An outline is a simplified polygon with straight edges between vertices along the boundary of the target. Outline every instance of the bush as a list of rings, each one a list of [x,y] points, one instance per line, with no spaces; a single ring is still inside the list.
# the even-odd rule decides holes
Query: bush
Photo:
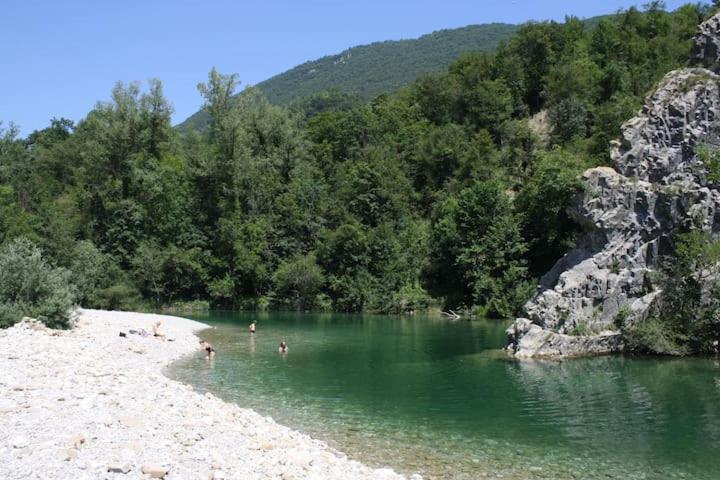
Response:
[[[631,351],[669,355],[686,355],[696,353],[716,353],[720,339],[720,281],[718,277],[718,264],[720,260],[720,240],[714,240],[707,234],[698,230],[676,235],[675,241],[675,254],[666,258],[658,282],[661,292],[654,301],[647,319],[625,329],[626,347]]]
[[[123,283],[119,283],[103,289],[97,292],[97,305],[101,308],[109,310],[118,310],[125,311],[132,310],[141,305],[142,301],[141,297],[137,289],[131,285]]]
[[[428,294],[419,284],[405,284],[399,291],[393,295],[393,299],[391,311],[397,313],[413,313],[419,311],[423,311],[427,310],[432,302],[432,298]]]
[[[720,150],[715,146],[707,144],[701,144],[696,149],[696,153],[698,157],[702,162],[707,172],[707,177],[709,182],[714,183],[720,182]]]
[[[314,255],[298,255],[280,264],[273,277],[277,296],[295,308],[302,309],[313,308],[316,297],[325,281],[322,270],[317,263]]]
[[[76,298],[75,288],[70,281],[70,272],[65,269],[52,267],[43,257],[41,250],[26,238],[18,238],[0,250],[0,320],[3,325],[8,326],[25,316],[36,318],[51,328],[68,328],[70,324],[70,314]]]
[[[10,327],[16,323],[22,318],[23,314],[21,310],[16,305],[10,304],[6,304],[2,303],[0,306],[0,328],[6,328]]]
[[[687,337],[676,331],[671,325],[659,318],[653,317],[646,320],[634,326],[625,332],[625,344],[627,349],[639,353],[650,353],[664,355],[686,355],[691,353],[686,341]]]

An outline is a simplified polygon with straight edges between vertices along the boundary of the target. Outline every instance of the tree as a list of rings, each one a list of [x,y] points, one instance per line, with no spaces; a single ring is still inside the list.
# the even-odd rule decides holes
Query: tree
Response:
[[[51,328],[66,328],[70,326],[70,314],[75,301],[75,294],[68,270],[53,267],[43,256],[42,251],[25,238],[19,238],[0,249],[0,325],[7,326],[17,322],[23,316],[35,317]]]
[[[497,181],[480,181],[463,190],[455,197],[449,197],[438,205],[433,217],[433,228],[430,240],[430,265],[426,273],[430,292],[445,296],[448,307],[479,305],[486,308],[488,314],[503,317],[518,313],[529,294],[526,283],[527,273],[524,256],[527,247],[521,237],[518,219],[513,213],[510,200]]]

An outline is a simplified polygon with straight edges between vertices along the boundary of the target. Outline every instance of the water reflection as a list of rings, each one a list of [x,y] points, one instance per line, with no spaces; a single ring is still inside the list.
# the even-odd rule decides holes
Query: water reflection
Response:
[[[523,417],[538,432],[553,430],[559,432],[559,438],[551,443],[569,445],[581,452],[592,452],[598,448],[655,470],[672,469],[687,470],[701,478],[712,468],[710,460],[720,453],[720,413],[718,392],[707,389],[707,383],[712,377],[709,359],[646,359],[615,357],[605,357],[567,361],[527,361],[507,363],[505,368],[521,388]]]
[[[720,450],[719,368],[714,360],[688,359],[673,361],[609,357],[561,362],[515,362],[498,350],[505,338],[503,322],[451,322],[434,318],[260,313],[216,315],[198,319],[213,322],[219,327],[204,334],[220,352],[212,369],[199,356],[185,359],[172,367],[172,376],[218,395],[314,435],[367,462],[422,473],[425,478],[474,479],[485,473],[503,475],[505,479],[566,478],[664,479],[683,474],[687,478],[710,479]],[[293,350],[288,356],[278,355],[277,346],[283,337]],[[250,318],[258,321],[256,335],[248,335],[247,328]]]

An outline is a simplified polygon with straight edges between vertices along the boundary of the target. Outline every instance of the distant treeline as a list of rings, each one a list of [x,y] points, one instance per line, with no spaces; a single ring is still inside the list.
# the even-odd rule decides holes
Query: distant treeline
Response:
[[[239,79],[213,71],[199,89],[212,122],[206,130],[179,133],[170,126],[171,107],[156,80],[143,92],[137,84],[115,86],[110,102],[100,103],[81,122],[53,119],[49,127],[19,139],[12,124],[0,134],[0,243],[7,246],[1,255],[33,254],[33,247],[19,236],[39,247],[49,267],[63,270],[79,302],[88,307],[135,308],[140,301],[160,305],[205,298],[217,307],[246,308],[265,306],[352,311],[408,312],[435,304],[447,308],[477,308],[492,316],[510,316],[519,312],[542,274],[567,250],[581,230],[565,211],[582,186],[578,178],[582,169],[606,163],[609,142],[665,73],[686,64],[697,25],[711,12],[709,7],[693,3],[668,13],[660,2],[652,2],[642,11],[633,8],[599,21],[591,30],[579,19],[525,24],[493,54],[468,54],[451,65],[446,73],[422,77],[396,93],[377,96],[370,103],[332,90],[286,107],[273,106],[254,88],[235,95]]]

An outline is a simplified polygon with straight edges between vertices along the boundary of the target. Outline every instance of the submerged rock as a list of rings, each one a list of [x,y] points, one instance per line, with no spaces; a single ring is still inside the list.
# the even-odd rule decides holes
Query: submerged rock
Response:
[[[652,280],[652,272],[657,270],[661,256],[672,251],[670,239],[675,231],[691,227],[714,233],[720,231],[720,185],[708,179],[708,171],[696,153],[697,147],[703,144],[720,145],[720,76],[705,68],[689,68],[670,72],[646,101],[640,113],[623,125],[621,138],[610,146],[613,167],[600,167],[587,170],[583,176],[587,188],[570,213],[590,230],[573,249],[542,277],[538,293],[526,304],[527,318],[518,319],[508,330],[508,349],[518,357],[561,357],[609,353],[621,350],[623,345],[618,326],[643,321],[659,290]],[[715,68],[720,57],[720,13],[701,25],[696,41],[695,57],[698,63]]]

